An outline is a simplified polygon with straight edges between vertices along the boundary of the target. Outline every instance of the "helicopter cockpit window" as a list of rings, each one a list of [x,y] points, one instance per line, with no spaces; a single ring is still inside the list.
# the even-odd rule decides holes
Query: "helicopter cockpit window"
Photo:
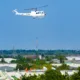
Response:
[[[36,14],[44,14],[44,12],[42,11],[37,11]]]
[[[41,14],[44,14],[43,10],[42,12],[41,10]]]
[[[40,14],[40,12],[36,12],[36,14]]]
[[[43,11],[42,14],[44,13]]]

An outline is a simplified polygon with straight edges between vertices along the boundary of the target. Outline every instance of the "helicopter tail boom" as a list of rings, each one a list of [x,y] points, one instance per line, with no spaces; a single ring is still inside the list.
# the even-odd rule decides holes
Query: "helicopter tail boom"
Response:
[[[16,9],[11,12],[15,13],[15,15],[27,16],[30,16],[30,13],[20,13],[16,10],[18,9]]]

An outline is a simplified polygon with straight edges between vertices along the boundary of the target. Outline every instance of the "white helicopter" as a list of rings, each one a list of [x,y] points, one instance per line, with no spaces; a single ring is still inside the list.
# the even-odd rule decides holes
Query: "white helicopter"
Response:
[[[46,15],[44,11],[38,11],[37,8],[32,8],[28,9],[23,9],[26,10],[33,10],[29,13],[20,13],[16,10],[18,9],[13,10],[14,13],[15,11],[15,15],[26,16],[30,16],[34,18],[42,18],[46,16],[44,15]],[[49,5],[45,5],[45,6],[38,7],[38,8],[47,7]]]

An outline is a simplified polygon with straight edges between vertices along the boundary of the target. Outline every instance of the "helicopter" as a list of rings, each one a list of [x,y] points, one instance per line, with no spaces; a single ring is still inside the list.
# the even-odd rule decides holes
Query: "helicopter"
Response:
[[[34,18],[42,18],[46,16],[46,13],[44,11],[40,11],[37,9],[40,8],[49,6],[47,5],[43,6],[37,8],[33,8],[25,9],[23,10],[31,10],[31,12],[29,13],[20,13],[16,10],[18,9],[16,9],[12,11],[13,13],[14,11],[15,15],[26,16],[30,16]]]

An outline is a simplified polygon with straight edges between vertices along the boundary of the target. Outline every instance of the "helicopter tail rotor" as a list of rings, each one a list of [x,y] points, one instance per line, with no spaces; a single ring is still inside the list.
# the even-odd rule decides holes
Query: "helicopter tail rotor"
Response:
[[[18,12],[17,9],[16,9],[11,12],[15,13],[17,16]]]
[[[16,9],[12,11],[13,13],[18,11],[16,10],[18,9]]]

